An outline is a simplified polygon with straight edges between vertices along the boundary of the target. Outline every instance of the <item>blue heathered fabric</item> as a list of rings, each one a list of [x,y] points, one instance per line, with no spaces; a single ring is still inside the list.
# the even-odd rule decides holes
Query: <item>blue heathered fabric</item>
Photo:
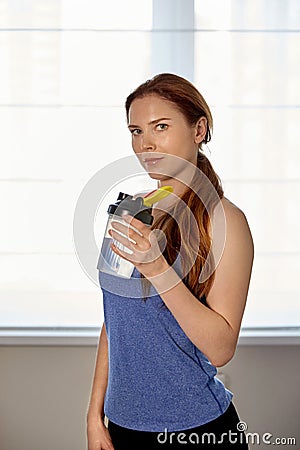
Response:
[[[234,394],[227,389],[221,381],[215,377],[217,369],[209,360],[189,339],[183,331],[172,314],[166,307],[155,289],[151,286],[149,299],[143,302],[140,274],[135,267],[131,280],[99,272],[99,281],[103,296],[104,317],[108,339],[109,363],[109,375],[104,404],[104,413],[113,422],[127,428],[144,431],[158,432],[163,430],[176,431],[192,428],[213,420],[225,412]],[[173,267],[179,275],[181,270],[176,268],[178,257]]]

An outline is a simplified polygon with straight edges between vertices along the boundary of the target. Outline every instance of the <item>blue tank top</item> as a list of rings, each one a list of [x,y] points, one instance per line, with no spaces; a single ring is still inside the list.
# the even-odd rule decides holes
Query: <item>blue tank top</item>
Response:
[[[201,351],[191,342],[152,285],[148,299],[144,302],[139,270],[135,268],[130,279],[110,275],[99,271],[99,281],[103,296],[103,309],[108,341],[109,368],[108,381],[104,402],[104,413],[114,423],[130,429],[155,432],[183,430],[199,426],[215,419],[225,412],[234,394],[216,377],[217,369]],[[172,268],[180,275],[177,258]]]

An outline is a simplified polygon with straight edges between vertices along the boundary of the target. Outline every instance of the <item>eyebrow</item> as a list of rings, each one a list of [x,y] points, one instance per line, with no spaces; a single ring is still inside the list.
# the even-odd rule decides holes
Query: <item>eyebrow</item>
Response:
[[[161,117],[163,118],[156,119],[148,123],[148,125],[150,125],[161,122],[161,121],[168,120],[168,121],[172,120],[171,118],[167,118]],[[128,128],[136,128],[140,127],[138,125],[130,124],[129,123]]]

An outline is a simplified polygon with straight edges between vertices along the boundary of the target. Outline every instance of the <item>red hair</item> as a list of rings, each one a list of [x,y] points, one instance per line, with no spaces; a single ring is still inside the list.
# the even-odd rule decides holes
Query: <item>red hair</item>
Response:
[[[195,296],[204,303],[213,283],[214,277],[214,262],[210,251],[212,242],[209,234],[210,216],[218,201],[222,198],[224,194],[220,179],[214,170],[209,160],[202,152],[202,144],[210,141],[213,123],[211,112],[203,97],[193,84],[178,75],[167,73],[162,73],[145,82],[138,87],[127,97],[125,105],[128,122],[129,109],[135,99],[151,95],[156,95],[173,103],[184,116],[188,124],[195,125],[201,116],[207,119],[207,129],[204,139],[199,145],[197,160],[197,167],[210,181],[208,188],[203,188],[198,171],[192,181],[191,185],[180,197],[182,202],[176,203],[172,210],[172,216],[168,213],[159,216],[150,227],[154,229],[159,228],[165,233],[167,244],[163,253],[170,266],[176,259],[179,246],[184,267],[186,263],[190,269],[186,276],[182,280]],[[205,264],[208,264],[210,276],[203,282],[199,282]],[[191,232],[191,213],[196,220],[200,241],[196,233]],[[150,290],[151,283],[141,274],[142,282],[145,289]],[[181,233],[180,230],[189,230],[189,233]],[[191,266],[188,261],[195,261]],[[217,195],[212,195],[213,189]],[[201,197],[197,194],[201,192]]]

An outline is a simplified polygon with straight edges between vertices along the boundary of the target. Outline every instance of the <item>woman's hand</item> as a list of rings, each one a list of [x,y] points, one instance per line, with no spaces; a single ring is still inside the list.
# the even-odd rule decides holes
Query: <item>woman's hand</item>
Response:
[[[99,417],[88,420],[87,427],[88,446],[88,450],[114,450],[111,438],[108,430],[99,416]]]
[[[154,231],[137,219],[129,215],[123,216],[122,217],[126,222],[134,227],[137,231],[134,230],[130,227],[119,222],[112,222],[111,224],[114,230],[109,230],[109,233],[112,238],[122,244],[134,253],[130,254],[121,250],[113,243],[111,244],[111,248],[117,255],[134,264],[139,271],[141,273],[147,278],[155,277],[168,269],[169,266],[161,251],[156,237]],[[125,235],[125,237],[118,233],[118,231]]]

